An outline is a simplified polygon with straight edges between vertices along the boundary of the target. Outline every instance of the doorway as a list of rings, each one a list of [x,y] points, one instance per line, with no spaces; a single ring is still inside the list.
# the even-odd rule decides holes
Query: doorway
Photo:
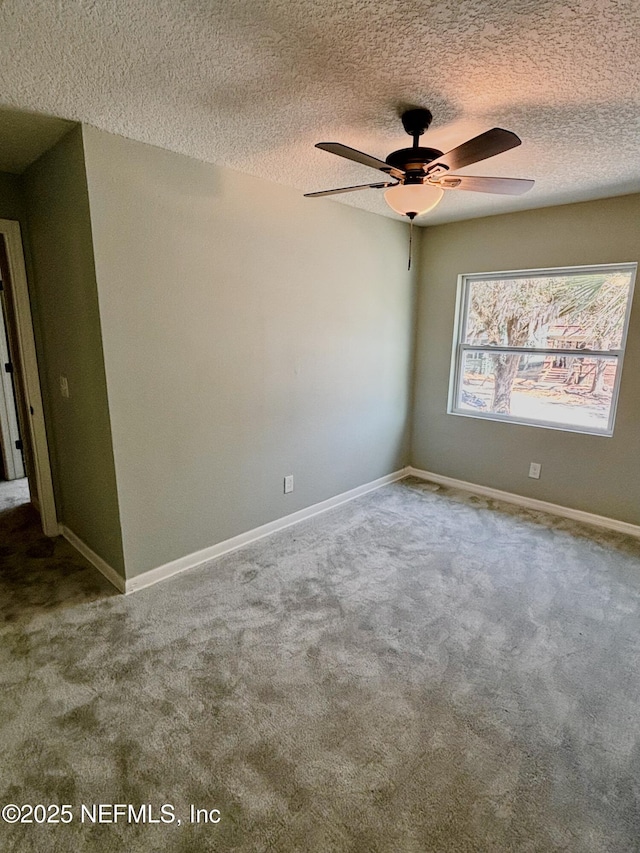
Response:
[[[7,481],[20,480],[20,473],[26,477],[31,502],[39,512],[43,531],[48,536],[56,536],[59,532],[55,505],[50,463],[36,353],[20,226],[17,221],[0,219],[0,280],[2,284],[2,307],[3,327],[0,331],[6,341],[4,350],[0,342],[1,369],[3,373],[0,407],[5,409],[6,434],[2,430],[3,462],[6,466]]]
[[[8,329],[8,314],[5,293],[5,284],[2,277],[2,263],[0,263],[0,459],[2,480],[9,481],[25,478],[25,471],[14,376],[14,366],[10,348]]]

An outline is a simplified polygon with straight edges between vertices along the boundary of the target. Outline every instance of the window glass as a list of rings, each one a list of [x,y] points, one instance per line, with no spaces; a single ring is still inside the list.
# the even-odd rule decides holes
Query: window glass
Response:
[[[460,277],[458,331],[454,355],[452,390],[449,411],[458,414],[612,435],[636,264],[614,266]]]

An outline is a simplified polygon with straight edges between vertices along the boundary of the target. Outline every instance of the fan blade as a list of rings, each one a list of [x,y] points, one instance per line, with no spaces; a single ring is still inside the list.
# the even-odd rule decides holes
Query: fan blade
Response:
[[[404,177],[405,173],[401,170],[394,167],[372,156],[339,143],[329,142],[317,143],[315,147],[328,152],[379,170],[384,172],[397,179]]]
[[[436,181],[430,181],[441,188],[513,195],[520,195],[530,190],[535,184],[534,180],[496,177],[461,176],[448,174]]]
[[[353,186],[309,193],[304,194],[304,197],[319,197],[336,194],[345,193],[371,188],[378,189],[391,187],[397,184],[394,182],[380,182],[382,183],[377,183]]]
[[[499,128],[494,128],[471,139],[446,153],[429,164],[427,168],[427,174],[430,174],[442,167],[454,171],[504,152],[520,145],[521,141],[517,135],[509,131]]]

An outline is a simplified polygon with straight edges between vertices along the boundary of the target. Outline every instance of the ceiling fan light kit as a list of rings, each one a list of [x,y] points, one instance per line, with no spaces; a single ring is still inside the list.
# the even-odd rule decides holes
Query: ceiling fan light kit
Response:
[[[385,189],[385,201],[396,212],[407,216],[412,222],[415,217],[434,209],[444,196],[444,190],[458,190],[516,195],[526,192],[533,187],[535,181],[522,179],[483,177],[449,174],[467,166],[519,146],[522,142],[516,134],[500,128],[493,128],[445,153],[437,149],[419,146],[419,140],[432,122],[432,114],[428,109],[416,108],[403,112],[402,117],[403,128],[413,139],[413,147],[400,149],[389,154],[385,161],[336,142],[318,142],[315,147],[384,172],[392,180],[388,181],[309,193],[305,197],[318,197],[366,189]]]
[[[428,183],[422,184],[399,184],[385,191],[384,196],[386,202],[394,211],[411,219],[428,212],[436,207],[444,195],[444,191],[439,187]]]

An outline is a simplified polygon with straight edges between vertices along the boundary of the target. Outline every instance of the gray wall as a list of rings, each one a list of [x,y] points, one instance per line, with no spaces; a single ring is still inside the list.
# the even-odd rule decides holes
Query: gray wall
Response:
[[[48,435],[59,519],[117,571],[124,575],[124,567],[105,380],[81,129],[77,127],[26,171],[22,181],[27,209],[29,240],[33,270],[30,282],[31,298],[37,309],[39,365],[46,406]],[[70,398],[62,399],[59,387],[60,374],[68,376]]]
[[[640,257],[640,194],[479,219],[428,228],[423,237],[420,274],[412,463],[417,468],[630,522],[640,525],[640,281],[636,287],[614,436],[609,438],[446,415],[457,279],[459,273],[635,261]],[[542,477],[538,482],[527,477],[530,461],[542,462]]]
[[[18,221],[20,225],[27,276],[29,282],[33,275],[31,260],[27,220],[26,204],[23,191],[22,178],[16,175],[0,172],[0,218]],[[38,307],[32,302],[31,307],[34,323],[36,337],[38,333],[36,313]]]
[[[414,285],[406,270],[408,233],[404,224],[330,202],[304,199],[300,192],[85,127],[85,150],[106,370],[128,578],[400,469],[407,461]],[[295,493],[283,495],[283,476],[295,474]]]
[[[24,200],[19,176],[0,172],[0,218],[20,221],[23,230],[26,219]]]

